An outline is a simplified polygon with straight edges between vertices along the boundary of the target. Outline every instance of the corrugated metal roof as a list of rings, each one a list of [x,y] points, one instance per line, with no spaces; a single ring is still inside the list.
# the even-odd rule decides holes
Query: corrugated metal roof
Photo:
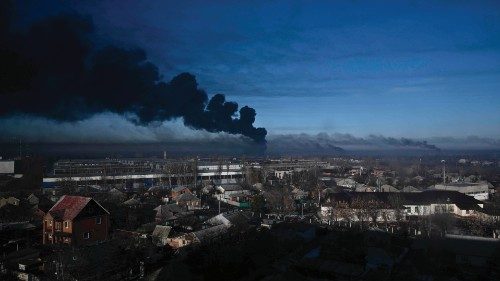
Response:
[[[55,218],[65,220],[71,220],[75,218],[92,199],[88,197],[63,195],[59,200],[48,212]]]

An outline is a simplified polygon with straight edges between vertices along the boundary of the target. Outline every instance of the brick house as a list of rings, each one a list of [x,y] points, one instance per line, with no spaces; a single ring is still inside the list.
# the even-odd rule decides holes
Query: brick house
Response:
[[[107,240],[109,231],[109,212],[105,209],[96,201],[90,197],[73,196],[64,195],[60,199],[46,214],[43,221],[43,244],[66,244],[76,246],[88,245]]]

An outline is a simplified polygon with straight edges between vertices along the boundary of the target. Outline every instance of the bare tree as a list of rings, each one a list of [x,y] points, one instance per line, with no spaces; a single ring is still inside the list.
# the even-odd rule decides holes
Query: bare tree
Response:
[[[370,195],[363,199],[366,201],[366,212],[368,216],[372,221],[372,223],[376,224],[379,216],[380,216],[381,210],[383,205],[381,201],[379,200],[374,196]]]
[[[359,196],[355,196],[351,201],[351,206],[350,206],[353,210],[353,212],[356,217],[360,223],[360,228],[363,229],[364,222],[369,218],[368,214],[367,213],[367,203],[366,201],[363,197]]]
[[[391,211],[389,206],[386,204],[385,204],[380,211],[380,214],[385,224],[386,229],[387,228],[390,221],[392,221],[392,214],[391,216],[392,211]]]
[[[276,188],[272,190],[265,192],[265,196],[267,204],[270,210],[278,214],[285,215],[291,214],[295,209],[295,205],[292,196],[291,192],[285,187],[280,188]]]
[[[329,215],[329,219],[333,220],[334,222],[338,222],[342,221],[351,222],[352,220],[352,212],[349,206],[346,202],[341,201],[337,201],[332,203],[331,204],[329,211],[330,210],[328,214]]]
[[[438,228],[439,229],[442,236],[447,233],[450,228],[453,227],[454,223],[454,218],[453,214],[449,213],[447,209],[447,205],[446,204],[443,204],[435,206],[435,212],[431,217],[431,223],[435,224]]]
[[[388,197],[389,205],[391,206],[394,211],[394,216],[395,220],[399,223],[400,222],[404,219],[404,202],[403,198],[400,194],[394,193],[396,194],[390,194]]]
[[[221,156],[219,159],[218,157],[217,169],[218,179],[222,179],[223,165],[223,159]]]

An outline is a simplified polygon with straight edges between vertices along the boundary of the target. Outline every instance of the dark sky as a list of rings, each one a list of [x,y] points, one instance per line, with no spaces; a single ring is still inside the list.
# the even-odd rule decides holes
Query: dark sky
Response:
[[[199,84],[210,96],[221,92],[228,99],[255,108],[257,115],[255,126],[265,127],[270,135],[306,133],[310,134],[339,132],[360,136],[379,134],[387,136],[417,138],[474,136],[500,138],[500,1],[124,1],[115,1],[22,1],[18,12],[26,23],[51,15],[71,11],[90,16],[94,22],[96,35],[93,39],[97,46],[110,43],[121,46],[139,46],[147,52],[149,60],[156,64],[167,81],[180,72],[190,72],[196,76]],[[98,132],[106,134],[108,124],[116,126],[125,122],[118,115],[104,114],[93,119],[78,123],[76,127],[98,123]],[[2,121],[11,128],[39,122],[25,119]],[[174,120],[163,125],[187,135],[192,133]],[[72,125],[64,124],[64,130],[71,130]],[[17,133],[23,129],[11,129]]]

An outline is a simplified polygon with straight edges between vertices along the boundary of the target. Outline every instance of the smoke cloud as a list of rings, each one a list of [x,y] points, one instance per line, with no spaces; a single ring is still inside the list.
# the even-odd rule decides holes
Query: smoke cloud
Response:
[[[168,82],[164,81],[156,65],[148,61],[146,54],[141,48],[127,49],[115,46],[96,48],[92,42],[94,26],[90,19],[77,15],[64,15],[48,18],[33,24],[22,32],[12,27],[12,7],[8,1],[3,1],[0,5],[0,102],[0,116],[4,117],[23,114],[64,122],[73,122],[87,119],[99,113],[108,112],[116,113],[126,117],[137,125],[145,126],[179,118],[183,119],[184,125],[194,129],[243,135],[260,144],[265,144],[267,132],[265,128],[254,127],[256,113],[254,109],[246,106],[239,109],[237,102],[226,101],[224,94],[216,94],[210,99],[205,91],[199,88],[195,76],[188,73],[179,74]]]
[[[304,151],[322,151],[339,152],[343,149],[374,149],[374,150],[399,148],[404,149],[416,149],[434,151],[439,151],[440,149],[424,140],[420,141],[404,138],[397,139],[392,137],[387,137],[379,135],[370,135],[366,137],[356,137],[350,134],[335,133],[331,134],[324,133],[320,133],[316,135],[302,134],[275,135],[270,137],[269,146],[269,151],[279,150],[280,147],[285,147],[289,150]]]

